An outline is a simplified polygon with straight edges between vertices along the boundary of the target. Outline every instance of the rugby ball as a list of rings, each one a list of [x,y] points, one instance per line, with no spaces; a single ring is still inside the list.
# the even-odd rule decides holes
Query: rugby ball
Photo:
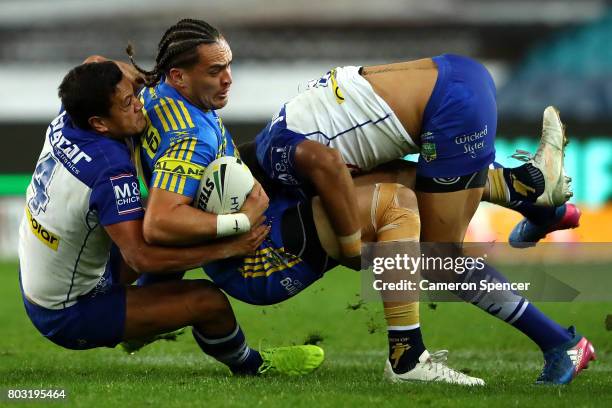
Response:
[[[218,214],[229,214],[239,211],[243,204],[247,196],[251,191],[254,185],[254,179],[248,167],[238,158],[230,156],[225,156],[211,162],[204,172],[200,184],[194,203],[196,207],[207,212]]]

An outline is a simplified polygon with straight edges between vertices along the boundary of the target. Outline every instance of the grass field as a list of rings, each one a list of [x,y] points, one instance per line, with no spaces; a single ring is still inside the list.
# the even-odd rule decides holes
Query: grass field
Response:
[[[327,360],[318,371],[307,377],[232,378],[222,366],[202,355],[189,333],[175,342],[159,342],[129,357],[118,349],[103,349],[77,352],[61,349],[40,336],[25,315],[19,294],[16,263],[0,263],[0,298],[2,325],[0,340],[0,387],[5,396],[8,388],[66,389],[68,406],[162,406],[166,407],[203,406],[264,406],[268,407],[329,406],[431,406],[435,407],[458,406],[612,406],[612,364],[608,361],[612,351],[612,333],[605,330],[604,319],[612,310],[612,303],[540,304],[543,310],[566,326],[573,323],[594,342],[599,360],[567,387],[545,387],[532,385],[542,366],[542,358],[535,345],[519,333],[469,305],[453,303],[439,303],[435,310],[423,304],[421,310],[424,338],[431,352],[441,348],[450,349],[450,365],[485,379],[487,387],[477,389],[431,384],[388,384],[381,379],[386,350],[384,321],[380,305],[373,303],[358,305],[359,279],[353,271],[336,270],[298,296],[283,304],[264,308],[234,302],[237,314],[252,346],[302,344],[306,339],[320,336]],[[54,404],[49,402],[20,403],[16,406]],[[0,405],[8,404],[3,395]]]

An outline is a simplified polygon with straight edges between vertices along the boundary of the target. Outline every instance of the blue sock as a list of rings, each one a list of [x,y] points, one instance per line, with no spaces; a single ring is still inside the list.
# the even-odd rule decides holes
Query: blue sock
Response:
[[[388,327],[389,354],[389,360],[395,373],[401,374],[413,369],[419,361],[419,358],[426,349],[423,342],[420,328],[417,324],[417,327],[404,328],[398,326]]]
[[[512,325],[530,338],[544,351],[566,342],[572,338],[566,329],[547,317],[525,298],[511,290],[486,292],[477,290],[478,291],[460,291],[455,293],[464,300],[470,302],[490,314]],[[464,282],[474,282],[478,288],[481,280],[504,283],[509,282],[502,274],[490,265],[485,264],[485,268],[479,271],[475,269],[468,272],[464,278]]]
[[[259,352],[248,347],[244,334],[237,324],[236,328],[228,335],[221,338],[208,338],[203,335],[196,329],[192,328],[193,336],[203,352],[228,366],[233,373],[239,375],[256,375],[260,366],[263,364],[263,360]]]
[[[512,325],[525,334],[538,345],[543,352],[545,352],[555,347],[572,339],[572,336],[567,329],[562,327],[547,317],[538,309],[533,305],[529,303],[522,314]]]
[[[542,172],[531,164],[527,163],[518,167],[512,168],[503,168],[503,176],[510,196],[509,199],[510,202],[517,201],[535,202],[537,198],[544,192],[545,182]],[[498,163],[494,163],[494,168],[496,164],[499,165]]]
[[[504,181],[510,195],[510,202],[499,204],[518,212],[534,224],[538,225],[547,224],[560,215],[562,217],[565,210],[565,206],[553,207],[538,206],[534,203],[537,196],[543,192],[544,187],[543,178],[540,171],[531,165],[526,164],[516,168],[506,168],[497,162],[493,162],[493,169],[503,169]],[[519,194],[515,188],[522,185],[523,189],[518,189],[525,194]],[[518,180],[519,184],[515,184]]]

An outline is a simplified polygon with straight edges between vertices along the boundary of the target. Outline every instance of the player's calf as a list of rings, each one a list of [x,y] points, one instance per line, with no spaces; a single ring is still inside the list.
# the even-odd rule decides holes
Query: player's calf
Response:
[[[415,293],[387,293],[383,291],[381,294],[383,299],[385,317],[387,324],[389,348],[389,357],[385,366],[385,377],[392,382],[418,381],[429,382],[436,381],[464,385],[484,385],[484,381],[478,378],[468,376],[447,366],[446,361],[447,351],[440,351],[430,354],[424,344],[420,328],[418,299],[414,299]],[[413,191],[397,184],[377,184],[373,196],[370,214],[378,243],[403,243],[403,249],[413,257],[420,257],[419,239],[420,235],[420,223],[417,199]],[[398,276],[392,274],[382,275],[383,281],[407,278],[405,272]],[[411,280],[418,279],[419,273],[417,272],[410,277]]]
[[[128,293],[128,310],[126,322],[126,338],[138,337],[162,333],[186,326],[192,326],[193,337],[203,352],[224,364],[235,374],[246,375],[254,375],[270,371],[270,367],[275,367],[272,371],[284,374],[306,374],[317,368],[323,361],[323,350],[317,347],[305,349],[301,346],[283,348],[281,352],[266,351],[261,353],[249,347],[242,329],[237,323],[227,297],[211,282],[203,280],[169,282],[142,287],[131,287]]]
[[[544,354],[546,365],[538,381],[540,383],[567,383],[583,368],[578,365],[572,366],[570,356],[565,354],[572,352],[584,352],[577,350],[581,336],[577,337],[573,331],[565,329],[544,314],[520,294],[507,290],[496,290],[484,294],[478,291],[460,291],[454,292],[462,299],[473,304],[493,316],[511,325],[526,335],[540,347]],[[507,279],[491,266],[485,263],[485,267],[481,272],[474,269],[471,273],[464,276],[464,282],[475,284],[483,281],[501,283],[507,282]],[[581,348],[586,350],[586,344]]]
[[[224,294],[209,281],[201,280],[179,281],[156,284],[145,287],[128,287],[126,319],[125,340],[158,334],[192,325],[194,337],[202,351],[229,367],[232,372],[256,374],[263,361],[258,352],[248,347],[243,333],[236,321],[229,302]]]
[[[135,338],[157,334],[181,328],[187,326],[195,326],[209,334],[214,336],[226,334],[235,328],[235,319],[230,305],[225,295],[215,286],[211,282],[204,280],[190,280],[188,281],[177,281],[155,284],[144,287],[128,286],[126,296],[126,310],[125,339]]]

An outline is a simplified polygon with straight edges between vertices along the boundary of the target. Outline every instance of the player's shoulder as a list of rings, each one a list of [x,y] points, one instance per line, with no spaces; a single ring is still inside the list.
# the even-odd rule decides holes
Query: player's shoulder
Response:
[[[92,146],[92,160],[94,173],[91,177],[95,183],[102,179],[119,175],[132,174],[136,173],[131,157],[131,153],[129,148],[124,142],[104,137],[100,137]]]
[[[145,88],[141,93],[146,112],[152,124],[162,136],[168,144],[172,144],[181,139],[187,137],[194,137],[199,138],[204,141],[210,138],[210,136],[216,134],[219,127],[219,121],[216,115],[213,111],[202,111],[190,103],[172,87],[164,82],[154,87]]]
[[[125,171],[132,168],[129,148],[123,142],[115,140],[90,130],[81,129],[73,125],[68,114],[62,116],[63,124],[61,128],[52,124],[49,133],[49,140],[53,155],[62,166],[83,183],[90,186],[94,184],[102,174],[107,174],[115,169]]]

